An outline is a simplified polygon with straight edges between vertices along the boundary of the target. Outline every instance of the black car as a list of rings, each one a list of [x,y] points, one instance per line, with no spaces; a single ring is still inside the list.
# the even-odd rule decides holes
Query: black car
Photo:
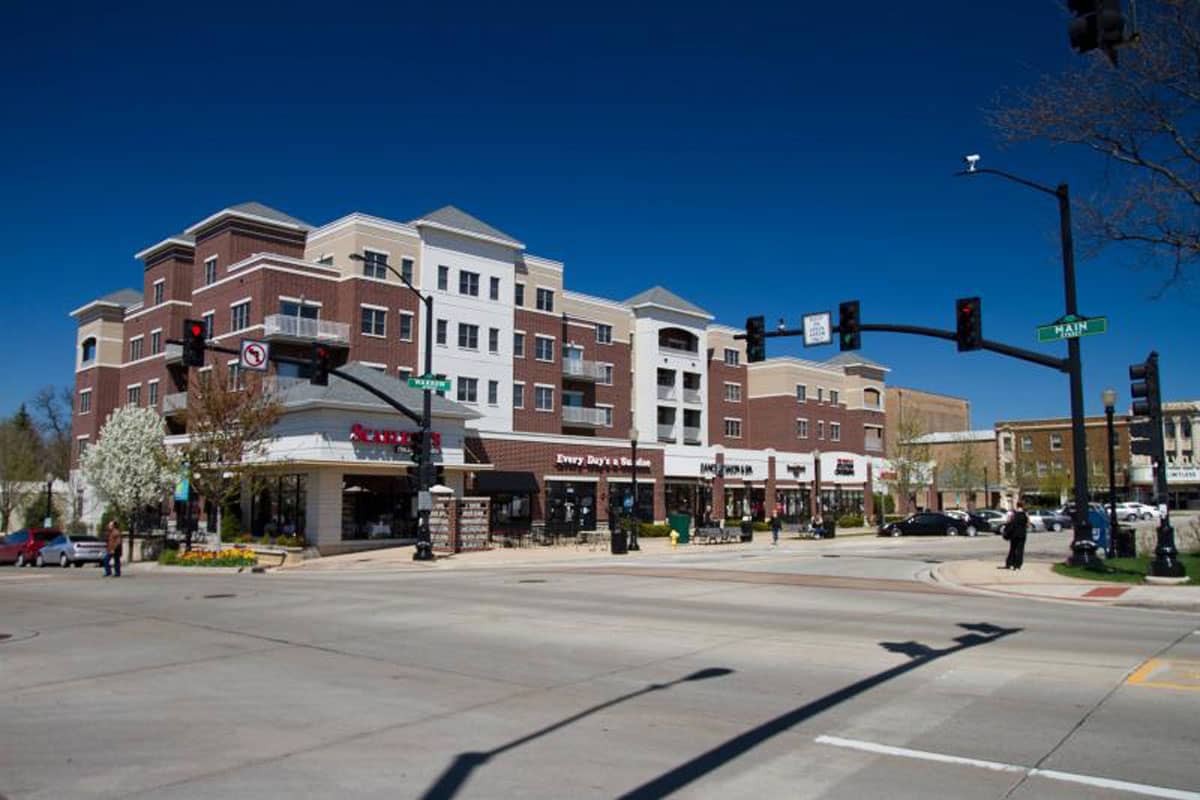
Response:
[[[879,528],[879,536],[924,535],[934,534],[949,535],[966,535],[971,522],[938,512],[919,512],[899,521],[887,523]]]

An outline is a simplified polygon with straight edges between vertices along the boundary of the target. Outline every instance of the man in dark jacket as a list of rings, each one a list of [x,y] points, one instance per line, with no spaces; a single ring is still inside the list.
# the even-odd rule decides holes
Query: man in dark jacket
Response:
[[[1020,570],[1023,564],[1023,557],[1028,527],[1028,517],[1024,509],[1023,503],[1018,502],[1016,507],[1005,524],[1005,534],[1009,541],[1009,552],[1006,560],[1005,569]]]
[[[106,554],[103,562],[104,576],[121,577],[121,534],[115,521],[109,521],[106,538]]]

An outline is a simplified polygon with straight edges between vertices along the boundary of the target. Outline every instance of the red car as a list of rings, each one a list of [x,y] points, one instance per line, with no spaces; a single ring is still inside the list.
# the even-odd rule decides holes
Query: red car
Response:
[[[34,563],[37,555],[44,545],[62,534],[60,530],[44,528],[26,528],[7,535],[0,543],[0,564],[13,563],[17,566],[24,566]]]

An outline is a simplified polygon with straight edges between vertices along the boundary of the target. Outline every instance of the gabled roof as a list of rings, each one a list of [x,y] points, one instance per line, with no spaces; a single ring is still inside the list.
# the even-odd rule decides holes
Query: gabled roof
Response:
[[[313,385],[306,380],[296,382],[280,391],[279,400],[286,407],[290,408],[306,405],[319,405],[323,403],[346,404],[368,407],[391,413],[400,413],[364,389],[331,374],[328,386]],[[419,414],[422,408],[423,392],[409,387],[407,382],[357,362],[351,362],[341,368],[347,373],[362,380],[389,395]],[[478,418],[480,414],[465,406],[434,394],[432,398],[432,411],[435,416],[468,419]]]
[[[233,216],[254,221],[271,223],[277,225],[304,231],[313,229],[310,224],[283,212],[256,201],[248,201],[224,208],[187,228],[185,234],[191,234],[226,216]]]
[[[714,317],[705,310],[687,301],[663,287],[657,285],[624,301],[624,305],[634,308],[645,306],[655,306],[711,319]]]
[[[427,225],[462,232],[522,249],[525,245],[508,234],[482,221],[470,214],[452,205],[447,205],[423,215],[409,224],[416,226]]]
[[[77,317],[86,311],[98,306],[103,306],[111,308],[118,308],[124,310],[142,303],[143,295],[140,291],[130,288],[118,290],[91,301],[70,312],[70,317]]]
[[[846,353],[842,353],[827,360],[825,363],[830,365],[843,367],[847,366],[860,365],[890,371],[887,367],[864,356],[851,352]]]

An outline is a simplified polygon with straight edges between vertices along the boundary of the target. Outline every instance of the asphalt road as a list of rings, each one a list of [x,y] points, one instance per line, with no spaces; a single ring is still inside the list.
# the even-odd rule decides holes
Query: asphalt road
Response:
[[[237,575],[131,573],[119,580],[102,580],[97,570],[0,570],[0,652],[0,794],[10,798],[649,797],[792,798],[1107,798],[1153,796],[1200,798],[1200,619],[1186,615],[957,594],[914,580],[930,561],[1003,552],[997,539],[838,540],[804,553],[761,547],[576,564],[424,572]],[[1036,534],[1028,549],[1064,553],[1068,535]]]

